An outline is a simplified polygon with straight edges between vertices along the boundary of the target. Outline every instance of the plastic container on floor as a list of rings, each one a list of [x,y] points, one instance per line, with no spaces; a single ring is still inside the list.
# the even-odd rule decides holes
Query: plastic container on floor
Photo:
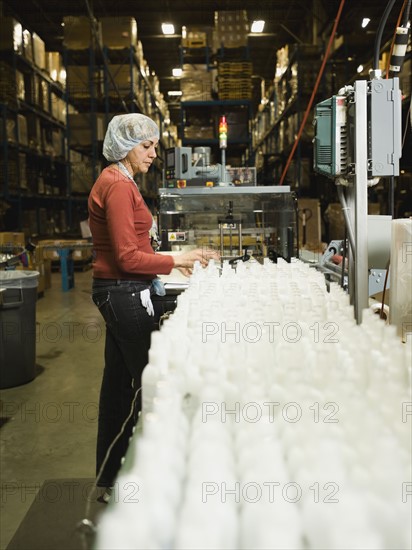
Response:
[[[0,389],[17,386],[28,382],[34,379],[35,375],[36,343],[36,310],[37,290],[39,275],[38,271],[0,271]]]

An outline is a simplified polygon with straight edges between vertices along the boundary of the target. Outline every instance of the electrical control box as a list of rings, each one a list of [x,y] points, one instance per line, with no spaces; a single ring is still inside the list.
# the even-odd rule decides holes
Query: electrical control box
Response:
[[[315,118],[314,123],[315,127],[314,150],[314,170],[331,178],[347,174],[347,141],[346,108],[346,96],[336,95],[319,103],[315,108]]]
[[[369,126],[370,160],[369,167],[372,177],[391,176],[399,176],[399,162],[401,155],[402,148],[401,137],[402,133],[401,110],[401,92],[399,88],[399,78],[381,79],[372,80],[370,84],[370,115]]]
[[[314,170],[332,179],[339,179],[341,183],[348,182],[356,173],[356,145],[355,141],[356,107],[356,95],[352,86],[346,86],[341,93],[321,102],[315,106],[314,124],[315,128],[314,147]],[[399,163],[402,148],[401,141],[401,95],[398,78],[391,79],[375,79],[368,82],[367,101],[367,161],[368,179],[371,183],[374,178],[399,175]]]

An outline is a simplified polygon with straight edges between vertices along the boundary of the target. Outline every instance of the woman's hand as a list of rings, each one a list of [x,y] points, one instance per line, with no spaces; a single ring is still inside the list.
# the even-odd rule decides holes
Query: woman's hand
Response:
[[[184,276],[189,277],[192,275],[192,268],[180,267],[175,268],[178,269]]]
[[[173,256],[174,262],[174,267],[178,268],[183,274],[191,274],[191,271],[194,265],[195,261],[199,261],[202,267],[206,267],[210,259],[220,261],[220,256],[218,252],[210,248],[194,249],[179,255]],[[188,273],[183,272],[182,268],[188,270]]]

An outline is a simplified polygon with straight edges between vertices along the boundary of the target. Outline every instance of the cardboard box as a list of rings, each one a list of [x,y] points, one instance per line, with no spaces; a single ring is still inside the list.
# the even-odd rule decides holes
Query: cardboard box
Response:
[[[64,142],[64,137],[62,131],[59,129],[55,130],[52,130],[52,135],[51,133],[52,141],[52,156],[57,157],[65,157]]]
[[[215,11],[215,17],[214,42],[215,49],[219,49],[223,46],[226,48],[237,48],[247,46],[249,28],[247,14],[246,10],[238,10],[236,11]]]
[[[0,50],[11,50],[19,54],[23,54],[23,32],[22,25],[18,21],[11,17],[0,17]]]
[[[15,74],[16,82],[16,97],[24,101],[25,99],[25,88],[24,75],[20,71],[16,70]]]
[[[318,199],[304,198],[298,198],[298,205],[299,229],[299,246],[310,250],[321,250],[321,221],[320,204]]]
[[[18,140],[19,144],[23,145],[28,146],[29,142],[28,137],[28,131],[27,120],[25,116],[21,114],[18,114],[17,117],[18,136]]]
[[[86,98],[90,97],[90,80],[93,75],[89,75],[89,66],[68,65],[66,69],[66,85],[69,97],[74,98]]]
[[[182,94],[182,101],[206,101],[212,99],[212,74],[210,71],[206,71],[204,65],[194,64],[193,65],[185,64],[183,67],[183,71],[180,83]]]
[[[5,121],[6,132],[6,136],[3,135],[3,125],[0,125],[0,140],[2,141],[6,140],[13,143],[17,142],[18,139],[16,135],[16,127],[17,129],[16,121],[15,119],[11,117],[7,117]]]
[[[89,146],[93,143],[93,139],[100,141],[104,140],[105,122],[105,115],[97,113],[93,115],[86,113],[79,114],[68,114],[68,124],[70,144],[71,147],[80,147]],[[95,123],[95,133],[93,133],[93,126]]]
[[[63,124],[66,124],[67,112],[67,105],[65,101],[59,97],[53,92],[51,92],[50,96],[51,104],[51,115],[57,120]]]
[[[78,193],[89,193],[92,187],[94,182],[93,173],[93,168],[90,159],[81,156],[81,160],[71,161],[71,191]]]
[[[90,98],[91,92],[96,99],[102,97],[104,90],[103,72],[99,69],[95,69],[91,72],[88,66],[72,65],[68,65],[66,69],[66,87],[68,92],[69,98],[78,99]],[[108,68],[112,68],[110,64]]]
[[[50,109],[50,102],[49,87],[48,83],[44,80],[43,79],[39,79],[39,105],[44,112],[49,113]]]
[[[28,113],[26,117],[27,123],[28,145],[33,149],[40,152],[42,149],[42,141],[40,119],[36,114],[32,113]]]
[[[67,16],[63,18],[64,27],[64,36],[63,43],[66,48],[76,50],[80,50],[90,48],[95,42],[91,26],[90,18],[87,16]],[[101,26],[99,22],[95,21],[95,31],[98,37],[98,41],[102,44],[101,35]]]
[[[192,28],[186,30],[186,36],[182,38],[182,46],[189,48],[201,48],[207,46],[207,32],[198,29]]]
[[[40,97],[39,93],[40,91],[39,78],[37,74],[29,73],[24,76],[25,88],[25,100],[29,103],[33,104],[35,107],[39,106],[40,101]]]
[[[115,16],[111,17],[102,17],[100,20],[103,45],[109,48],[116,49],[128,48],[128,47],[137,45],[137,23],[135,18],[132,17]]]
[[[108,93],[113,97],[117,97],[117,90],[120,92],[121,96],[133,94],[137,95],[138,71],[137,67],[134,66],[130,67],[128,63],[121,65],[109,65],[108,67],[111,75],[116,84],[117,88],[116,90],[110,77],[108,77]]]
[[[23,54],[26,59],[32,62],[34,61],[33,52],[32,35],[27,29],[23,29]]]
[[[45,53],[46,63],[46,69],[50,76],[52,80],[61,84],[65,87],[66,81],[66,71],[63,66],[62,56],[60,52],[49,51]]]
[[[78,261],[88,260],[91,256],[91,247],[87,248],[82,248],[83,245],[91,244],[85,239],[48,239],[38,241],[38,245],[42,250],[42,255],[43,261],[48,260],[54,261],[59,260],[59,249],[64,248],[69,248],[73,251],[72,256],[73,260]],[[81,246],[76,249],[76,245],[80,245]],[[50,249],[46,247],[50,245]]]
[[[45,44],[43,40],[39,36],[39,35],[33,32],[32,36],[33,52],[33,56],[34,62],[38,68],[42,69],[46,69],[46,59]]]
[[[0,232],[0,245],[14,246],[15,245],[24,247],[25,245],[25,236],[23,232]]]

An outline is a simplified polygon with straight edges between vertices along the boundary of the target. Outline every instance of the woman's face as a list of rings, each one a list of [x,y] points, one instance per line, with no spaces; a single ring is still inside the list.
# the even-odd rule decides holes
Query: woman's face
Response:
[[[156,151],[158,144],[158,139],[153,137],[153,140],[146,140],[142,142],[137,145],[127,154],[126,158],[129,162],[132,168],[134,174],[141,172],[146,173],[149,169],[152,163],[157,156]]]

